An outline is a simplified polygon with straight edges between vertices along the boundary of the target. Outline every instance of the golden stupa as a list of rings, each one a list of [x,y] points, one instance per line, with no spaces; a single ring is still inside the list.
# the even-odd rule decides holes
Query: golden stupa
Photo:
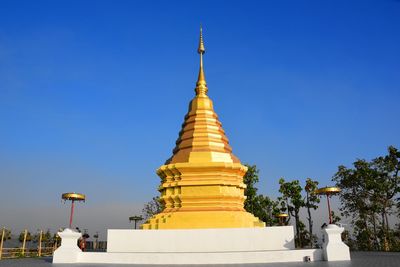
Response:
[[[198,51],[200,55],[200,68],[195,90],[196,95],[190,103],[188,112],[179,135],[172,157],[156,171],[162,180],[159,189],[161,193],[161,199],[165,206],[163,211],[149,219],[141,228],[146,229],[179,229],[202,228],[230,228],[253,227],[262,227],[266,225],[256,217],[244,210],[244,190],[246,186],[243,182],[243,177],[247,170],[245,166],[241,164],[238,158],[232,154],[232,149],[229,145],[228,140],[217,116],[213,109],[213,103],[207,95],[208,90],[203,69],[203,55],[205,51],[202,34],[202,29],[200,29],[200,37]]]

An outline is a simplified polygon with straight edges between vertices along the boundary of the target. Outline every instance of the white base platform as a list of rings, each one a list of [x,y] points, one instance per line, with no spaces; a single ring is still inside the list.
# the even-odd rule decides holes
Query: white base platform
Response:
[[[76,244],[80,235],[68,229],[58,234],[62,237],[62,245],[54,252],[53,263],[92,263],[115,264],[198,264],[240,264],[286,262],[303,262],[307,256],[312,261],[320,261],[324,259],[324,255],[335,253],[335,247],[340,246],[341,241],[329,250],[325,251],[321,249],[294,249],[294,230],[292,226],[281,226],[283,227],[208,229],[172,230],[108,230],[108,247],[107,252],[83,252],[71,249],[71,245]],[[332,258],[334,260],[348,260],[347,255],[342,259],[340,255]],[[326,232],[328,236],[332,232]],[[334,231],[336,236],[338,231]],[[331,260],[328,255],[327,259]]]

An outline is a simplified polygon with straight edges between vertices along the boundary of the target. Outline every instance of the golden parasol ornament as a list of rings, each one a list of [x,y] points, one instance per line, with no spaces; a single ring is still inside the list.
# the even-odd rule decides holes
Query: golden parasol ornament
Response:
[[[285,213],[281,213],[274,216],[279,219],[279,223],[281,226],[285,223],[284,222],[289,215]]]
[[[73,193],[63,193],[62,196],[62,200],[67,201],[71,201],[71,209],[70,216],[69,227],[71,230],[72,226],[74,210],[74,202],[77,201],[81,201],[85,202],[86,198],[84,194],[72,192]]]
[[[129,221],[132,222],[130,221],[134,221],[134,229],[138,228],[137,227],[137,222],[143,220],[143,217],[141,216],[135,216],[137,215],[129,217]]]
[[[329,224],[332,224],[332,216],[330,204],[330,197],[333,195],[339,194],[341,191],[341,189],[337,187],[331,186],[333,187],[326,187],[320,188],[315,191],[315,194],[321,195],[325,195],[327,199],[328,210],[329,214]]]

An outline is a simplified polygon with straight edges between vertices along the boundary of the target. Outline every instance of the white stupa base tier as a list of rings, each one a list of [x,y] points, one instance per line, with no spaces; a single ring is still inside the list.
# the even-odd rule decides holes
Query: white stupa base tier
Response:
[[[240,264],[286,262],[303,262],[307,257],[311,261],[319,261],[324,260],[325,251],[321,249],[294,249],[294,230],[292,226],[282,226],[281,227],[249,228],[203,229],[177,230],[108,230],[107,252],[84,252],[71,249],[71,244],[76,244],[80,235],[68,229],[58,234],[62,237],[62,245],[54,252],[53,263],[92,263],[115,264],[222,264]],[[341,260],[336,255],[334,260]],[[348,260],[347,256],[342,260]],[[328,254],[333,252],[329,250]]]

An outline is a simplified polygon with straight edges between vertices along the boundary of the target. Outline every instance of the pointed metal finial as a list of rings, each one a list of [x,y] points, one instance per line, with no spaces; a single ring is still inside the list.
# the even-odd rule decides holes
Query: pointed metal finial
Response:
[[[203,54],[205,53],[205,49],[203,40],[202,31],[202,27],[200,24],[200,34],[199,43],[198,50],[197,50],[199,54]]]
[[[200,34],[198,50],[197,50],[200,55],[200,66],[198,78],[196,84],[196,86],[195,91],[197,96],[205,96],[208,90],[206,82],[205,77],[203,66],[203,54],[205,53],[205,49],[203,39],[202,31],[202,27],[200,24]]]

